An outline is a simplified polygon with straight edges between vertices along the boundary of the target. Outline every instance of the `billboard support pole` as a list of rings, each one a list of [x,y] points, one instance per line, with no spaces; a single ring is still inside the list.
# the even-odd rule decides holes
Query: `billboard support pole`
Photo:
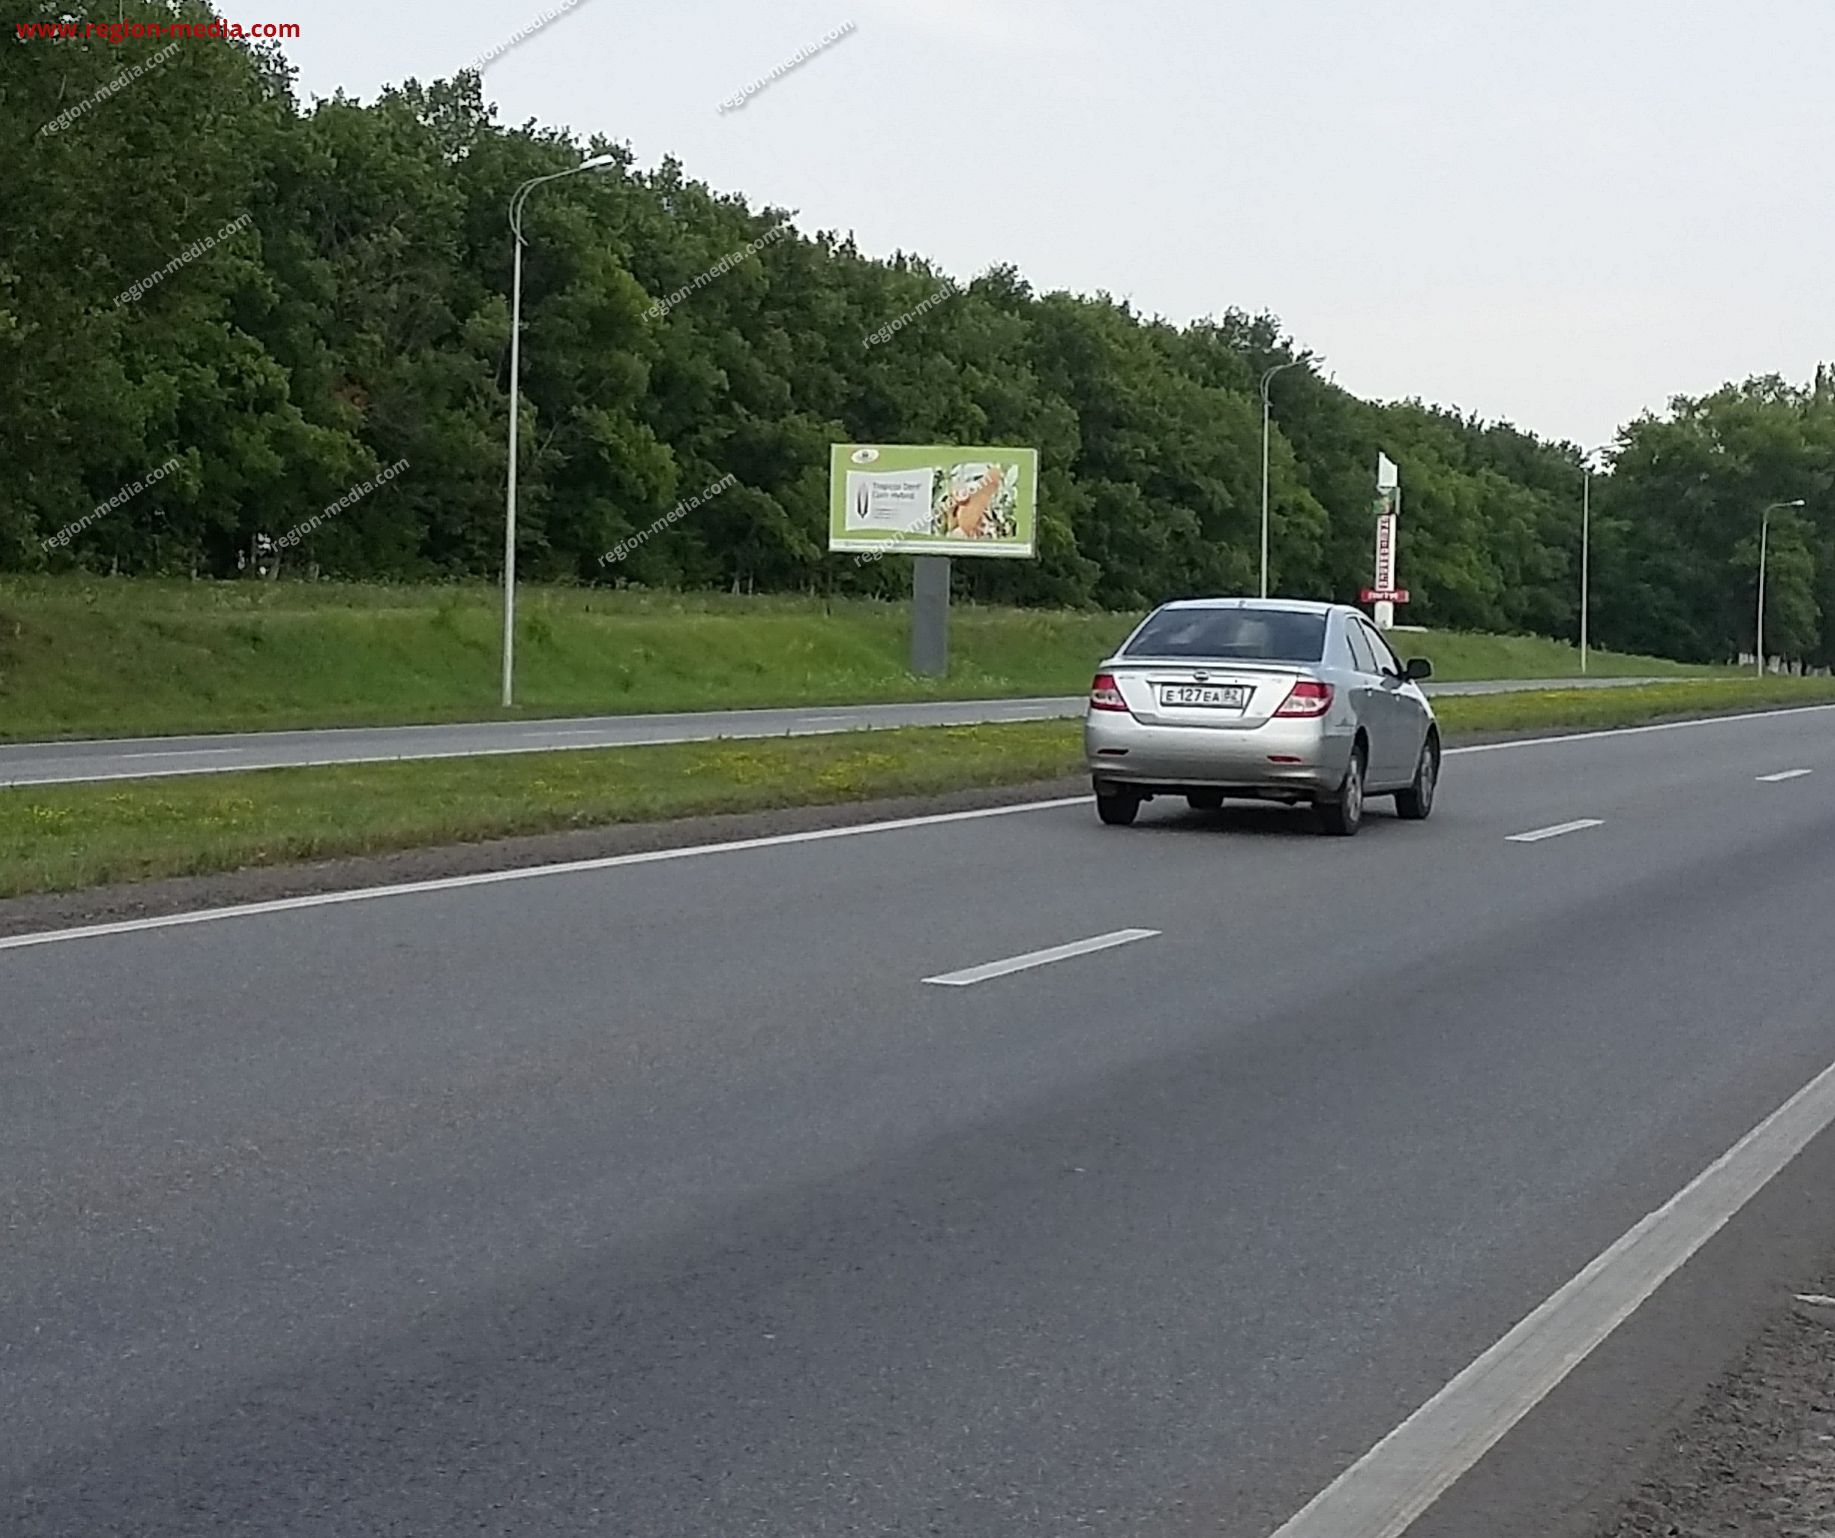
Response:
[[[943,676],[948,669],[948,629],[951,565],[949,556],[914,556],[910,644],[910,665],[913,673],[928,676]]]

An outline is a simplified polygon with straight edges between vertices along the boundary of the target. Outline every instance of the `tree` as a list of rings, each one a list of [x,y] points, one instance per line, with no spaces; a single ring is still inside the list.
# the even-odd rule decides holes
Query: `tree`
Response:
[[[547,580],[892,594],[906,582],[904,562],[855,563],[826,553],[827,446],[839,440],[1028,443],[1041,450],[1038,561],[957,563],[960,591],[993,602],[1137,608],[1177,594],[1254,590],[1260,559],[1262,373],[1279,362],[1269,451],[1272,585],[1281,594],[1353,599],[1371,577],[1373,465],[1380,450],[1402,471],[1401,567],[1415,622],[1573,637],[1577,626],[1581,472],[1576,448],[1418,400],[1376,405],[1341,390],[1275,316],[1232,310],[1179,328],[1102,294],[1039,293],[1009,266],[961,282],[916,253],[869,260],[840,232],[797,232],[792,212],[713,192],[671,159],[644,171],[623,146],[493,121],[474,74],[301,108],[279,55],[247,46],[28,42],[0,34],[0,147],[8,166],[0,268],[0,564],[232,575],[254,536],[305,528],[293,570],[402,579],[494,576],[500,568],[509,394],[510,193],[527,179],[608,154],[610,169],[545,187],[526,208],[518,523],[521,570]],[[1821,368],[1809,387],[1756,378],[1626,426],[1609,476],[1596,479],[1592,617],[1600,641],[1697,660],[1725,658],[1750,641],[1757,517],[1766,502],[1804,497],[1804,514],[1775,524],[1768,599],[1771,637],[1794,656],[1835,661],[1823,617],[1835,602],[1835,373]],[[203,0],[27,0],[28,19],[206,20]],[[169,460],[176,470],[94,519],[93,510]],[[352,488],[405,460],[403,473],[329,517]],[[200,180],[192,145],[237,145]],[[673,509],[719,482],[726,488],[678,517]],[[133,165],[133,176],[95,176],[96,165]],[[601,557],[642,533],[621,561]]]

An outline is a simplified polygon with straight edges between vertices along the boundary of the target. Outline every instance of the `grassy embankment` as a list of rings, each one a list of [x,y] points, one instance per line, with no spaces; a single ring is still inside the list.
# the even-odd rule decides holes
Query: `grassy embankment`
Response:
[[[499,613],[492,589],[38,578],[0,579],[0,740],[497,719]],[[517,717],[1077,693],[1086,689],[1093,665],[1128,631],[1132,615],[957,606],[952,621],[952,672],[942,680],[920,679],[907,672],[904,605],[848,600],[826,614],[819,600],[527,589],[520,604]],[[1432,658],[1441,679],[1559,678],[1578,671],[1573,647],[1534,638],[1409,633],[1396,636],[1399,649]],[[1593,673],[1623,676],[1701,672],[1654,659],[1594,653]]]
[[[1048,779],[1079,771],[1077,722],[1055,721],[498,757],[287,770],[0,791],[0,895],[73,889],[97,884],[698,814],[861,800]],[[1450,740],[1475,732],[1627,726],[1679,714],[1721,712],[1835,701],[1835,680],[1711,680],[1597,691],[1557,691],[1444,700],[1439,710]]]

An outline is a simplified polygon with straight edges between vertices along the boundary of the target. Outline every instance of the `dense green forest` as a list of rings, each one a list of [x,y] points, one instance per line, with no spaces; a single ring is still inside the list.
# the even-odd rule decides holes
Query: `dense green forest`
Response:
[[[520,564],[531,579],[892,594],[910,578],[904,561],[860,563],[824,552],[827,445],[833,440],[1015,442],[1042,450],[1039,561],[956,563],[963,592],[989,601],[1126,608],[1184,593],[1252,588],[1258,557],[1261,371],[1298,357],[1274,383],[1273,566],[1279,592],[1353,598],[1370,571],[1372,464],[1381,448],[1403,472],[1402,571],[1419,624],[1572,637],[1578,621],[1580,450],[1422,403],[1366,403],[1323,379],[1275,318],[1233,312],[1179,329],[1106,297],[1036,292],[1010,268],[958,282],[916,255],[870,260],[840,233],[796,230],[791,213],[707,189],[672,161],[646,171],[619,144],[493,123],[475,75],[303,108],[280,56],[239,42],[27,41],[7,28],[0,62],[0,570],[234,575],[260,534],[280,542],[284,574],[423,579],[487,576],[500,569],[508,389],[509,195],[524,180],[606,153],[614,164],[540,190],[526,213]],[[1807,507],[1772,517],[1767,630],[1774,651],[1820,664],[1835,659],[1835,370],[1801,388],[1772,377],[1732,386],[1624,427],[1594,488],[1594,634],[1599,644],[1707,661],[1749,646],[1759,517],[1768,502],[1803,497]],[[15,19],[118,18],[121,0],[22,0]],[[210,17],[193,0],[126,0],[127,21]],[[599,557],[662,519],[666,525],[610,566]],[[671,509],[731,476],[730,487],[676,518]]]

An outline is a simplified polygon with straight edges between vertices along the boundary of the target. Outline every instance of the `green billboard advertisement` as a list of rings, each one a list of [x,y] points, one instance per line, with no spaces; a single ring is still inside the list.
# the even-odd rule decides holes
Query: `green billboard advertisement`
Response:
[[[1035,555],[1038,455],[1034,448],[985,446],[835,445],[831,449],[830,551],[1028,558]]]

